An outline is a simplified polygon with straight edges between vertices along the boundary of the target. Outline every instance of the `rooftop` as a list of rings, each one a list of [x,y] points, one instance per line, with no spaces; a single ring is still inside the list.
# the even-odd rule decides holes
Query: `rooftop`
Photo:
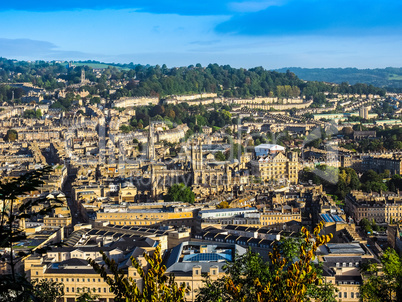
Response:
[[[216,266],[221,270],[227,261],[232,261],[236,255],[243,255],[248,250],[236,244],[220,243],[207,244],[202,242],[184,242],[174,248],[173,248],[167,261],[166,266],[168,272],[178,271],[185,272],[190,272],[195,265],[201,266],[201,269],[203,273],[209,272],[209,268],[212,266]]]

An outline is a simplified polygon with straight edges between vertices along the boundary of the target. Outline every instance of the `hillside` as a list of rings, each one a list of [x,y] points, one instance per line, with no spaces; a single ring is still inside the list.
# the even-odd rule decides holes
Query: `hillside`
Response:
[[[402,90],[402,68],[397,68],[389,67],[382,69],[368,69],[346,68],[307,68],[291,67],[287,68],[277,69],[278,72],[285,72],[289,70],[297,75],[301,79],[309,81],[321,81],[335,83],[347,82],[352,85],[358,83],[372,84],[377,87],[386,87],[400,89]]]
[[[332,94],[339,93],[385,95],[385,89],[365,84],[357,83],[353,85],[342,84],[338,86],[330,85],[323,82],[310,81],[304,82],[292,72],[280,72],[267,70],[261,67],[247,69],[239,68],[233,68],[227,65],[210,64],[204,67],[199,64],[182,67],[167,68],[165,64],[156,66],[127,64],[108,64],[92,61],[74,63],[70,67],[64,62],[49,62],[39,61],[31,62],[17,61],[0,58],[0,83],[30,83],[35,86],[50,91],[58,89],[64,89],[81,82],[82,71],[85,71],[86,84],[80,87],[86,90],[91,95],[97,95],[103,99],[117,100],[123,97],[154,96],[164,98],[174,95],[209,93],[216,93],[219,97],[234,98],[269,97],[289,98],[301,96],[314,101],[314,106],[321,106],[326,102],[325,91]],[[8,85],[0,85],[0,101],[9,101],[20,98],[20,92]],[[72,98],[64,104],[56,103],[52,106],[61,105],[57,108],[67,109],[71,106]],[[108,66],[108,68],[97,69],[104,66]]]

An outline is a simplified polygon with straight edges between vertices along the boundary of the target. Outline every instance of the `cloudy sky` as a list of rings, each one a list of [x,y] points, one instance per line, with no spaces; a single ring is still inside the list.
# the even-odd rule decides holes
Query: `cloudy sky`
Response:
[[[29,60],[81,60],[90,59],[108,62],[131,62],[143,64],[166,64],[170,67],[200,63],[205,66],[210,63],[229,64],[235,67],[248,67],[261,66],[268,69],[287,67],[355,67],[361,68],[402,67],[402,0],[256,0],[252,1],[232,0],[116,0],[112,1],[98,0],[36,1],[18,0],[2,3],[0,7],[0,56],[14,59]]]

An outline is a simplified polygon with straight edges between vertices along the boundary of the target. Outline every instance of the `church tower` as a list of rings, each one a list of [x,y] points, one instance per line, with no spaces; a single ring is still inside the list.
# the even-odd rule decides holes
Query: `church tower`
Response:
[[[84,84],[86,82],[85,73],[85,71],[83,67],[81,70],[81,84]]]
[[[198,145],[197,145],[195,140],[193,140],[191,146],[191,167],[193,179],[193,183],[196,184],[200,184],[202,183],[203,165],[202,148],[202,144],[201,140],[198,141]]]
[[[202,150],[202,143],[200,139],[197,146],[196,141],[193,140],[191,146],[191,164],[192,170],[202,170],[203,163]]]

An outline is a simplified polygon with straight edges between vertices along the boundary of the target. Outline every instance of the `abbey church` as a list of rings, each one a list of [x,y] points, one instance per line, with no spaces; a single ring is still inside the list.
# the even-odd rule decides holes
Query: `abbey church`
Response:
[[[240,161],[236,160],[226,161],[210,161],[204,160],[203,148],[204,136],[199,136],[191,139],[190,143],[177,158],[162,162],[155,159],[155,148],[153,126],[151,122],[148,137],[147,152],[147,160],[149,161],[151,184],[151,193],[154,198],[166,192],[171,185],[175,183],[183,183],[188,186],[192,187],[194,193],[199,196],[206,196],[219,193],[230,192],[236,187],[243,185],[249,184],[251,178],[255,176],[264,181],[268,181],[271,177],[277,180],[285,180],[289,183],[297,183],[299,170],[297,153],[290,152],[285,156],[285,150],[277,145],[272,145],[268,156],[254,152],[251,160],[250,156],[242,155]],[[251,167],[252,174],[249,173]]]

